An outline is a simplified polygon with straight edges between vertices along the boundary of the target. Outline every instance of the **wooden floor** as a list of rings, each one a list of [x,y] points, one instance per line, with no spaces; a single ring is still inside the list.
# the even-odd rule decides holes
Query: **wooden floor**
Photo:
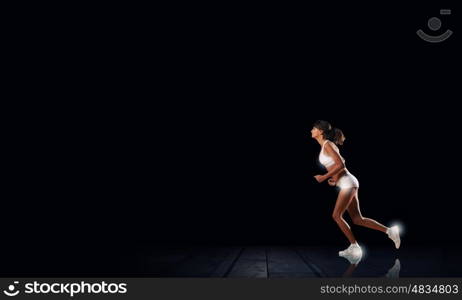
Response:
[[[339,247],[275,246],[246,246],[224,247],[167,247],[148,247],[141,249],[134,255],[121,259],[121,272],[127,276],[172,277],[264,278],[297,278],[330,277],[440,277],[462,276],[461,268],[462,264],[460,249],[424,248],[413,248],[396,250],[390,247],[363,248],[364,252],[363,259],[357,264],[352,264],[347,260],[338,256]]]

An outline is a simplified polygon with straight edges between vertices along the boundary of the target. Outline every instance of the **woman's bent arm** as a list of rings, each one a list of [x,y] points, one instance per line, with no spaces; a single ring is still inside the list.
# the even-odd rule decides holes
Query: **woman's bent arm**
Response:
[[[337,151],[335,151],[332,147],[328,141],[325,146],[324,148],[329,156],[333,158],[334,162],[335,163],[333,168],[329,170],[326,174],[322,175],[319,182],[322,182],[331,177],[344,170],[345,169],[345,165]]]

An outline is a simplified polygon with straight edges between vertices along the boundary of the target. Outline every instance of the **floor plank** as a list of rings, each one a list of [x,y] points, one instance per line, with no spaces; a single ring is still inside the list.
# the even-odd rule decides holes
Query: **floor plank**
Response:
[[[234,277],[257,278],[267,278],[268,276],[267,266],[266,249],[263,247],[246,247],[243,251],[231,270],[226,277]]]
[[[269,247],[268,250],[268,272],[270,278],[291,277],[318,277],[313,271],[295,251],[290,248],[286,247]]]

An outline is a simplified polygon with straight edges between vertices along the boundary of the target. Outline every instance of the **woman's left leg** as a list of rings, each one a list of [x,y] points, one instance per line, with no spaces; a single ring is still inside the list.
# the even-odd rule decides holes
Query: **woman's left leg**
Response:
[[[353,197],[355,196],[357,189],[355,186],[350,188],[344,188],[340,189],[335,206],[332,216],[333,218],[352,245],[356,242],[356,240],[352,232],[350,227],[347,222],[343,219],[343,215]]]

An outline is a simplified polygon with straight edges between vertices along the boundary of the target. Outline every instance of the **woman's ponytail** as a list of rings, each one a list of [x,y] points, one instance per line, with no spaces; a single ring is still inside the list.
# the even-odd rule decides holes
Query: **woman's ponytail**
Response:
[[[329,139],[333,142],[338,145],[343,145],[343,143],[345,139],[345,137],[343,133],[340,129],[333,127],[329,132]]]

